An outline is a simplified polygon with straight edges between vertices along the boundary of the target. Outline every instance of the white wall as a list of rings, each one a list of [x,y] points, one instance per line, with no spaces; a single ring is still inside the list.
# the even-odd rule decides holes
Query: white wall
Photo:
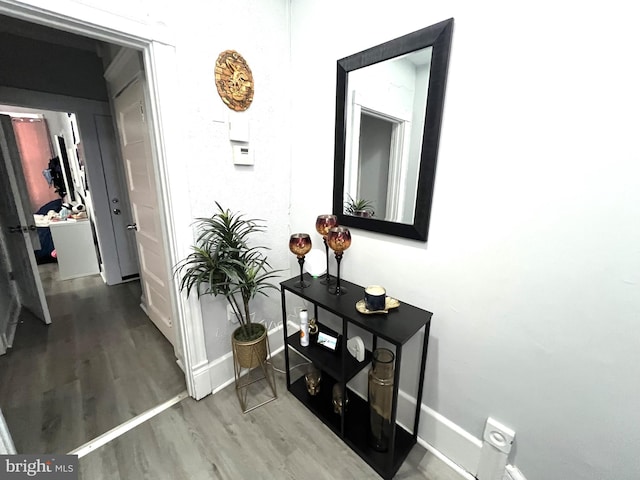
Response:
[[[172,160],[182,162],[188,173],[191,210],[194,217],[210,216],[216,211],[215,201],[220,202],[223,207],[243,212],[250,218],[265,219],[268,233],[258,240],[271,249],[269,259],[274,268],[289,269],[289,257],[296,258],[288,252],[289,227],[290,139],[289,111],[291,102],[308,91],[290,75],[289,60],[288,1],[284,0],[246,0],[231,2],[217,2],[213,7],[210,2],[194,1],[181,2],[168,21],[175,36],[180,86],[182,94],[180,106],[183,150],[181,158]],[[228,49],[236,50],[245,58],[254,75],[255,91],[253,103],[246,112],[234,113],[224,105],[217,93],[214,78],[215,61],[220,53]],[[226,320],[226,303],[223,298],[202,300],[208,358],[213,360],[231,351],[230,334],[235,327]],[[249,122],[250,146],[254,150],[255,166],[234,166],[229,138],[229,118]],[[275,289],[268,299],[261,296],[252,304],[259,319],[272,326],[281,322],[280,297]],[[306,161],[302,156],[297,162]]]
[[[580,4],[579,9],[548,1],[517,5],[509,2],[429,2],[405,0],[397,2],[292,0],[292,68],[309,93],[293,101],[291,202],[291,225],[311,232],[316,214],[330,212],[333,157],[336,59],[451,17],[456,18],[429,241],[423,244],[353,229],[353,243],[341,262],[345,277],[360,284],[383,283],[391,294],[434,312],[424,398],[425,404],[480,439],[485,419],[491,415],[517,431],[514,459],[529,480],[568,479],[637,479],[640,474],[639,400],[640,396],[640,286],[640,162],[637,145],[640,96],[637,51],[640,37],[631,8],[620,2]],[[309,195],[310,179],[314,179],[313,195]]]
[[[312,231],[317,214],[331,212],[336,59],[453,16],[456,21],[429,242],[425,244],[357,231],[342,264],[345,277],[362,284],[384,282],[390,293],[434,312],[424,403],[479,438],[485,418],[491,415],[517,430],[515,461],[530,479],[635,479],[638,475],[638,377],[640,242],[637,136],[640,95],[636,48],[640,40],[633,12],[621,2],[581,4],[578,8],[547,0],[523,6],[507,2],[422,2],[415,0],[382,1],[293,0],[291,45],[288,40],[286,0],[247,0],[230,3],[188,1],[169,6],[148,0],[110,3],[109,10],[171,23],[178,47],[182,101],[184,151],[181,160],[190,173],[190,203],[196,215],[211,215],[214,200],[268,220],[274,266],[297,266],[284,246],[290,231]],[[228,113],[216,95],[212,67],[219,52],[228,48],[239,50],[251,65],[256,81],[255,101],[249,112],[256,167],[233,168],[225,123]],[[222,301],[205,307],[210,359],[228,351],[228,326],[207,321],[223,314]],[[261,316],[279,319],[277,294],[260,309]],[[376,267],[369,261],[372,257],[382,259]]]
[[[64,138],[67,148],[74,148],[73,139],[73,134],[70,120],[66,112],[46,110],[38,108],[33,108],[19,107],[8,105],[4,105],[0,107],[6,113],[12,116],[19,116],[20,113],[34,116],[38,118],[43,118],[46,120],[49,137],[49,141],[54,157],[58,154],[56,149],[57,141],[56,136],[61,136]],[[73,170],[73,162],[69,165]],[[70,159],[71,160],[70,152],[67,152]],[[67,179],[71,182],[73,180]]]
[[[67,113],[65,112],[46,111],[42,110],[41,112],[47,120],[51,137],[51,143],[54,144],[56,135],[63,136],[67,147],[73,146],[73,136],[69,119]]]
[[[75,147],[73,143],[73,135],[69,118],[66,112],[42,111],[43,116],[47,120],[50,136],[50,140],[54,156],[57,156],[58,148],[57,149],[58,142],[56,136],[60,136],[64,138],[65,143],[69,160],[69,166],[73,176],[73,158],[68,150],[70,148]],[[66,179],[66,171],[64,174],[67,182],[68,192],[74,185],[72,177]],[[68,193],[64,200],[71,201],[70,195],[69,197]],[[76,202],[80,202],[80,200],[76,195]]]

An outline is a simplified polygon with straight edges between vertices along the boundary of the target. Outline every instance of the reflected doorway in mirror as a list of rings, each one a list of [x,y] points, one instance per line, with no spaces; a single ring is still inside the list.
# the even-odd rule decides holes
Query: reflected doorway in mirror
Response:
[[[353,197],[370,199],[376,206],[376,217],[386,221],[413,224],[420,160],[420,149],[423,134],[431,59],[432,46],[417,51],[349,72],[348,105],[347,112],[344,184],[347,194]]]

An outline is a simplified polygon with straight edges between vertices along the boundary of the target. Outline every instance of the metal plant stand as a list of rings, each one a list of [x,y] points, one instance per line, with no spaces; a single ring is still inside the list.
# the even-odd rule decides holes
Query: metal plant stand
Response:
[[[253,368],[242,368],[238,360],[238,355],[237,346],[233,344],[234,373],[235,377],[235,388],[243,413],[247,413],[276,399],[277,395],[274,370],[272,366],[267,359],[271,358],[270,346],[267,336],[266,343],[267,355],[265,360],[255,345],[250,347],[251,351],[250,356],[250,364],[254,364],[254,360],[259,365]],[[263,380],[265,381],[273,395],[255,405],[250,405],[249,398],[249,391],[251,386]],[[268,389],[262,388],[263,391]],[[254,391],[253,394],[259,393]]]

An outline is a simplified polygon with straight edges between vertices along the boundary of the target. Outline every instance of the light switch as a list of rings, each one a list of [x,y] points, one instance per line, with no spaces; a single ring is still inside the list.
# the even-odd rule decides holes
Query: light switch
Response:
[[[247,116],[232,116],[229,121],[229,137],[232,142],[249,142],[249,122]]]

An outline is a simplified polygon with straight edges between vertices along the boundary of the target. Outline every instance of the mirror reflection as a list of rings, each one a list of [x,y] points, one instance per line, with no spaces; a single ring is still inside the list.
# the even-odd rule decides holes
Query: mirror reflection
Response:
[[[453,25],[453,19],[449,19],[340,59],[337,63],[333,213],[337,215],[339,224],[412,239],[427,240],[431,210]]]
[[[432,50],[430,46],[423,49],[349,72],[346,115],[345,188],[345,214],[376,218],[394,222],[413,224],[424,126]]]

